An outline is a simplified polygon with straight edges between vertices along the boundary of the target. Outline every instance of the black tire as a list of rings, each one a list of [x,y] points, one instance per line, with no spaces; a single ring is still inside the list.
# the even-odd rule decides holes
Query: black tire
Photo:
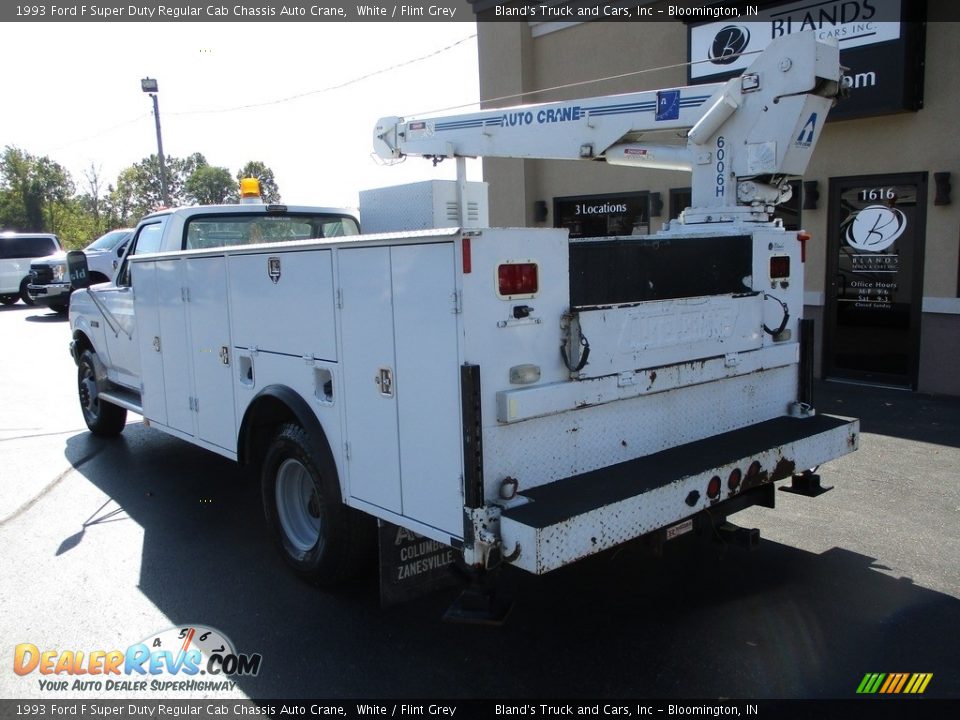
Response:
[[[0,295],[0,304],[5,305],[11,305],[17,302],[19,298],[19,295]]]
[[[35,306],[36,304],[34,300],[30,296],[28,291],[28,287],[29,280],[25,277],[20,284],[20,291],[19,295],[21,300],[28,306]]]
[[[50,306],[52,310],[56,313],[60,315],[64,315],[68,314],[69,306],[68,304],[54,304]]]
[[[123,408],[106,401],[99,399],[95,376],[95,351],[87,350],[82,353],[78,367],[78,392],[82,411],[86,425],[93,434],[102,437],[114,437],[120,434],[125,427],[127,411]]]
[[[336,478],[320,470],[325,466],[303,428],[296,424],[289,423],[280,426],[264,457],[261,479],[262,496],[267,523],[284,559],[300,577],[317,586],[334,587],[356,578],[373,557],[374,526],[373,519],[344,505]]]

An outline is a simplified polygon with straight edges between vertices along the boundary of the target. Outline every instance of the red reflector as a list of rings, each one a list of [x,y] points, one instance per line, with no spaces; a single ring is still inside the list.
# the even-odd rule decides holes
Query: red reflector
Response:
[[[731,490],[736,490],[739,486],[741,482],[742,478],[742,474],[740,469],[736,468],[730,473],[728,480],[728,488]]]
[[[534,263],[512,263],[498,265],[498,291],[500,296],[534,295],[538,290],[538,266]]]
[[[770,279],[787,279],[790,275],[790,260],[789,256],[770,256]]]
[[[812,237],[810,233],[802,230],[797,233],[797,238],[801,245],[801,262],[805,264],[806,254],[806,244]]]
[[[464,237],[462,240],[462,253],[463,273],[467,274],[471,273],[472,269],[471,241],[469,237]]]
[[[711,499],[715,499],[719,496],[721,489],[721,479],[717,476],[713,476],[710,480],[707,487],[707,496]]]

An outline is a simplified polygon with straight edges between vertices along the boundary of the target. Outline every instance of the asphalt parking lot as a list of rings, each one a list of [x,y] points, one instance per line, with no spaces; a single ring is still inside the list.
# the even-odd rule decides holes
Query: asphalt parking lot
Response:
[[[455,595],[450,590],[384,611],[379,606],[375,575],[346,592],[328,593],[306,586],[288,572],[266,537],[256,482],[229,461],[145,427],[134,417],[119,440],[102,442],[86,433],[75,396],[75,369],[67,353],[68,324],[45,310],[18,305],[0,308],[0,599],[0,698],[78,697],[41,689],[36,674],[20,676],[11,669],[15,644],[88,651],[125,647],[169,627],[197,623],[220,629],[240,650],[263,654],[262,670],[216,697],[361,698],[394,697],[479,698],[852,698],[865,672],[933,672],[926,696],[960,698],[960,658],[954,633],[960,618],[960,399],[824,382],[816,386],[817,411],[862,418],[861,450],[821,468],[824,484],[835,489],[815,500],[778,492],[778,509],[751,509],[735,517],[739,525],[759,528],[764,541],[753,551],[687,543],[668,548],[664,559],[650,558],[630,545],[539,578],[507,571],[501,583],[515,605],[506,625],[498,628],[446,624],[440,617]]]

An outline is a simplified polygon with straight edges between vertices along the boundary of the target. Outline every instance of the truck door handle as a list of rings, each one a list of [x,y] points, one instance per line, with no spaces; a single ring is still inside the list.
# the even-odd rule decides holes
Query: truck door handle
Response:
[[[380,368],[378,374],[375,378],[375,382],[379,387],[380,395],[388,398],[393,396],[393,380],[391,368]]]

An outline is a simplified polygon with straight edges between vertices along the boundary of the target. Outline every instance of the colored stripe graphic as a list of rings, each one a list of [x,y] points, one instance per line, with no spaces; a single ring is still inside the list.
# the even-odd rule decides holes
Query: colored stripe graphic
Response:
[[[923,694],[933,677],[933,673],[866,673],[856,690],[856,694]]]
[[[879,673],[873,673],[866,676],[864,681],[866,685],[862,684],[863,689],[858,691],[864,694],[871,694],[876,693],[887,674]]]
[[[908,678],[908,675],[905,673],[901,673],[899,681],[896,684],[891,690],[891,692],[896,693],[900,693],[902,689]]]

